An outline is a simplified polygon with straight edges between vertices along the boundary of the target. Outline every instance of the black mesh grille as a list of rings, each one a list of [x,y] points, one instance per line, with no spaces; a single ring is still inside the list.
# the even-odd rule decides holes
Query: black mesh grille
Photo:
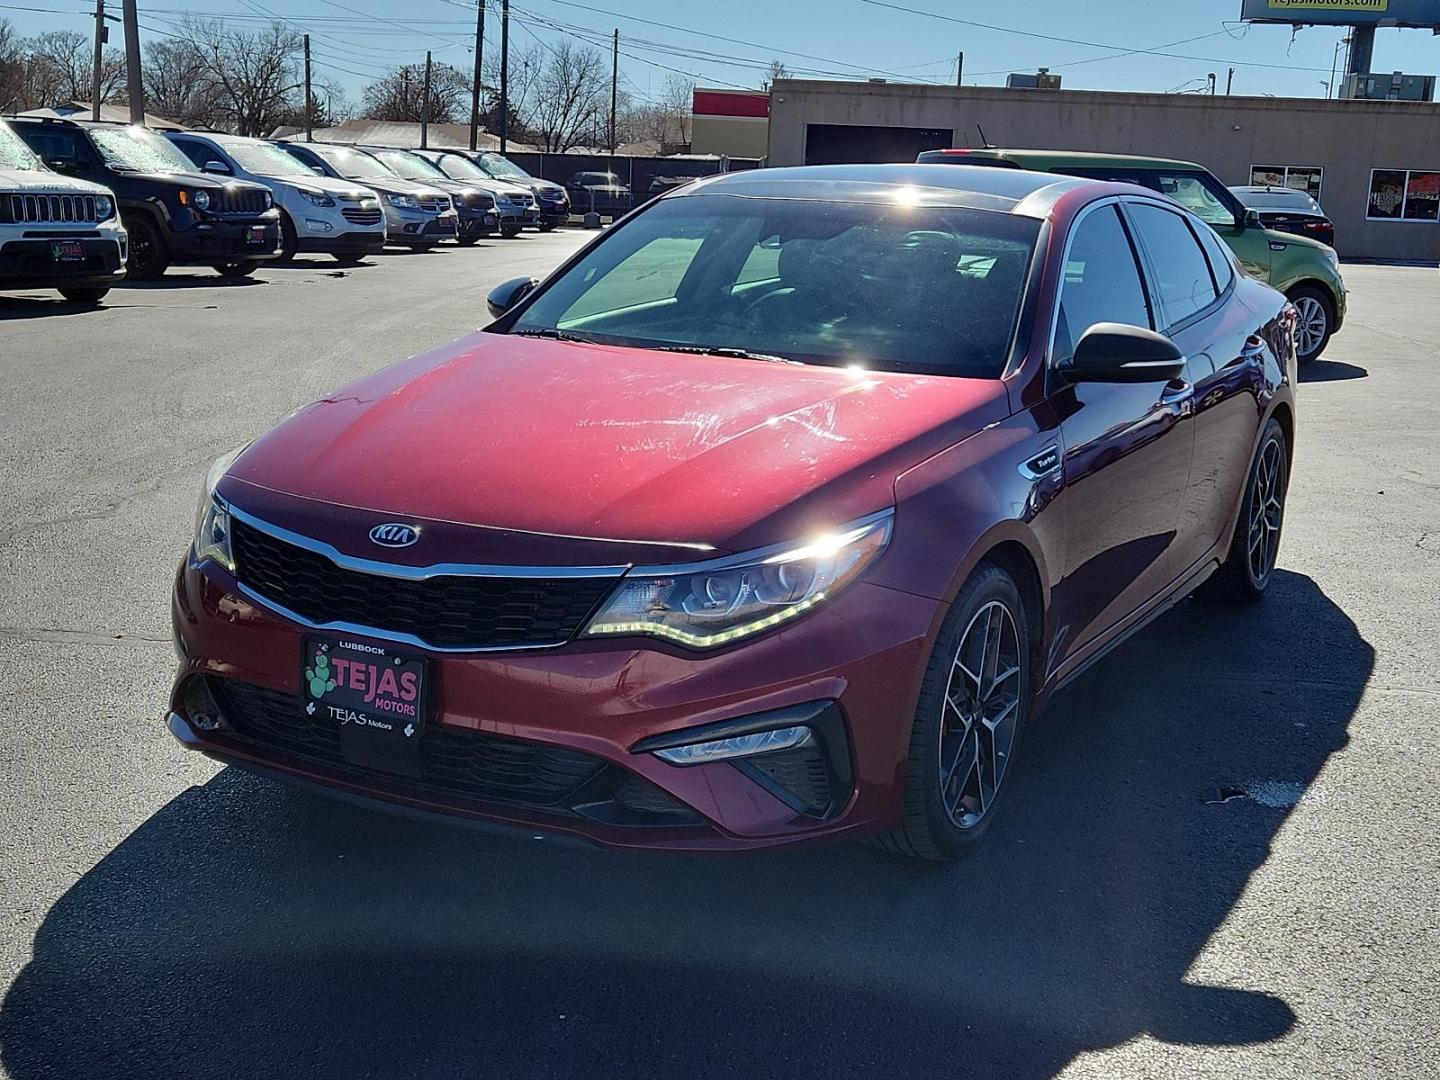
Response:
[[[234,213],[257,214],[266,210],[266,192],[255,188],[230,188],[226,187],[213,195],[209,209],[216,213]]]
[[[378,209],[347,208],[341,210],[346,221],[354,224],[372,226],[379,224],[383,213]]]
[[[568,798],[606,766],[603,761],[579,751],[432,725],[421,736],[419,778],[402,778],[405,786],[482,801],[566,809]],[[211,679],[211,686],[222,715],[239,738],[283,757],[319,763],[340,774],[391,779],[389,774],[347,762],[341,751],[338,724],[320,709],[314,717],[306,715],[300,698],[232,680]]]
[[[474,649],[554,645],[571,639],[615,583],[616,578],[532,578],[443,576],[422,580],[401,579],[343,569],[326,557],[289,543],[236,520],[232,522],[232,538],[239,580],[260,595],[315,623],[341,622],[412,635],[437,648]]]
[[[745,760],[750,767],[762,773],[790,794],[811,813],[820,813],[832,802],[830,777],[823,751],[814,743],[793,749],[758,755]]]

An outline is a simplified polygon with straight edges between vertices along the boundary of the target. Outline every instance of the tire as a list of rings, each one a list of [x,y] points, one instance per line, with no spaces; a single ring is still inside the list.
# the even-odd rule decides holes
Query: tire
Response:
[[[548,233],[554,231],[557,227],[558,223],[550,222],[552,223],[540,223],[538,228],[541,233]]]
[[[501,225],[500,232],[503,237],[508,239],[513,238],[518,235],[522,230],[523,226],[515,225]]]
[[[1288,489],[1288,449],[1284,430],[1273,416],[1267,422],[1246,479],[1246,487],[1230,550],[1224,563],[1203,585],[1200,591],[1205,598],[1229,602],[1253,602],[1263,596],[1273,576],[1283,522],[1285,500]],[[1258,529],[1264,529],[1264,536],[1257,538]]]
[[[362,261],[365,255],[349,253],[333,253],[332,258],[338,263],[343,266],[352,266],[359,265]]]
[[[298,237],[295,225],[287,213],[282,212],[280,222],[280,253],[278,261],[284,263],[288,263],[292,261],[298,252]]]
[[[1307,364],[1320,357],[1334,332],[1335,320],[1334,303],[1329,294],[1319,286],[1304,284],[1292,288],[1287,296],[1296,307],[1300,317],[1297,329],[1297,357],[1300,364]]]
[[[912,729],[905,783],[903,824],[874,840],[875,846],[892,853],[928,861],[950,861],[969,853],[981,843],[994,820],[1004,782],[1009,776],[1032,705],[1031,642],[1024,604],[1014,580],[997,566],[982,563],[967,580],[951,606],[926,669]],[[957,697],[977,712],[967,717],[949,703]],[[957,766],[946,783],[942,760],[952,759]],[[989,631],[994,630],[999,647],[990,663]],[[990,746],[988,794],[985,779],[985,742]],[[975,763],[969,770],[962,765],[968,757]]]
[[[129,236],[129,250],[126,265],[127,277],[138,280],[157,280],[163,277],[169,265],[169,252],[163,236],[151,219],[140,214],[125,216],[122,221]]]
[[[261,264],[259,260],[245,260],[217,265],[215,268],[221,276],[230,279],[241,279],[249,277]]]
[[[482,237],[476,233],[469,235],[458,237],[458,242],[461,247],[468,247],[477,244]]]

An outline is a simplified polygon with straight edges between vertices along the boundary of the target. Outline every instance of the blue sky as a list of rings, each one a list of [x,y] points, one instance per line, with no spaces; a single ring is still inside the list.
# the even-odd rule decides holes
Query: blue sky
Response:
[[[623,86],[639,97],[656,94],[677,69],[703,85],[756,87],[764,75],[756,66],[777,58],[798,74],[801,69],[853,77],[881,76],[894,81],[953,82],[955,53],[965,50],[966,83],[1003,84],[1005,71],[1050,67],[1072,88],[1163,91],[1200,88],[1213,70],[1223,91],[1227,67],[1235,66],[1235,93],[1321,97],[1342,29],[1308,28],[1293,35],[1287,27],[1238,24],[1239,0],[1198,0],[1158,5],[1106,0],[1083,5],[1070,0],[1038,0],[1010,5],[949,0],[893,0],[893,4],[1004,28],[990,29],[934,19],[867,0],[620,0],[513,0],[512,42],[523,45],[621,32]],[[365,82],[395,64],[423,60],[424,50],[465,69],[472,64],[474,0],[140,0],[142,35],[165,30],[183,11],[226,17],[249,27],[273,12],[310,31],[318,72],[334,77],[357,99]],[[1424,31],[1381,30],[1377,39],[1373,70],[1440,74],[1440,39]],[[64,27],[89,33],[88,0],[3,0],[0,13],[25,33]],[[488,0],[486,53],[499,49],[499,0]],[[1186,56],[1114,55],[1124,49],[1161,49]]]

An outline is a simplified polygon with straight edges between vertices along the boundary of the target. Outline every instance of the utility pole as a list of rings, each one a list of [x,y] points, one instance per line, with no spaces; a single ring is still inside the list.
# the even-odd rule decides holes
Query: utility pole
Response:
[[[144,111],[143,88],[141,78],[141,58],[138,34],[138,18],[135,0],[122,0],[126,53],[127,85],[127,94],[131,123],[140,125],[144,124]]]
[[[964,57],[964,52],[960,51],[957,57],[957,69],[956,84],[957,88],[962,86]]]
[[[469,138],[469,147],[472,152],[478,150],[478,136],[482,74],[482,61],[484,36],[485,0],[478,0],[476,29],[474,73],[472,91],[472,105]]]
[[[422,100],[421,114],[420,147],[424,149],[428,148],[428,118],[430,110],[430,102],[432,67],[432,52],[427,50]]]
[[[617,28],[613,33],[612,56],[612,73],[611,98],[609,120],[609,142],[610,156],[614,156],[616,149],[616,124],[618,81],[618,55],[619,33]]]
[[[304,62],[305,139],[307,143],[313,142],[313,104],[311,70],[311,56],[310,37],[308,33],[303,36]]]
[[[92,120],[98,122],[100,118],[101,74],[103,44],[108,40],[108,28],[105,24],[104,0],[96,0],[94,44],[92,66]]]
[[[501,84],[500,89],[500,151],[503,155],[507,148],[509,121],[508,78],[509,57],[508,53],[510,0],[502,0]]]

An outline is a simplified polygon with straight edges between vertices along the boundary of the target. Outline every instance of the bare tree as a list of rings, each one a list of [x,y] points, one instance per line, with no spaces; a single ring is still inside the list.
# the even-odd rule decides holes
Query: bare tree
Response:
[[[220,117],[240,135],[263,136],[270,133],[295,106],[303,86],[299,76],[299,62],[302,46],[301,36],[277,21],[260,30],[230,29],[217,21],[191,20],[183,24],[182,38],[196,47],[207,61],[206,79],[213,88]]]
[[[142,77],[147,110],[187,126],[215,126],[225,118],[216,80],[211,77],[211,62],[205,51],[197,42],[184,38],[155,39],[146,42]]]
[[[667,80],[659,95],[653,100],[635,105],[623,112],[621,127],[624,141],[650,141],[660,144],[661,148],[685,147],[690,144],[694,85],[693,81],[678,75],[671,75]]]
[[[22,42],[26,74],[24,95],[31,106],[48,107],[72,101],[89,101],[93,93],[92,75],[93,63],[92,43],[90,37],[75,31],[46,31]],[[124,57],[118,49],[107,48],[102,52],[101,77],[101,102],[109,102],[118,99],[124,80]]]
[[[536,80],[533,101],[529,106],[529,133],[545,152],[564,152],[588,138],[593,139],[604,128],[609,106],[609,63],[598,50],[566,41],[550,49]]]
[[[25,85],[25,61],[20,38],[10,20],[0,18],[0,111],[18,110],[21,106],[21,98]]]
[[[788,78],[789,74],[785,64],[778,60],[772,60],[766,76],[761,83],[761,90],[768,91],[776,80]]]
[[[450,64],[432,64],[432,71],[428,115],[425,115],[424,64],[405,65],[365,87],[362,98],[363,115],[374,119],[418,122],[424,119],[431,123],[457,123],[462,115],[467,116],[471,90],[471,79]]]

